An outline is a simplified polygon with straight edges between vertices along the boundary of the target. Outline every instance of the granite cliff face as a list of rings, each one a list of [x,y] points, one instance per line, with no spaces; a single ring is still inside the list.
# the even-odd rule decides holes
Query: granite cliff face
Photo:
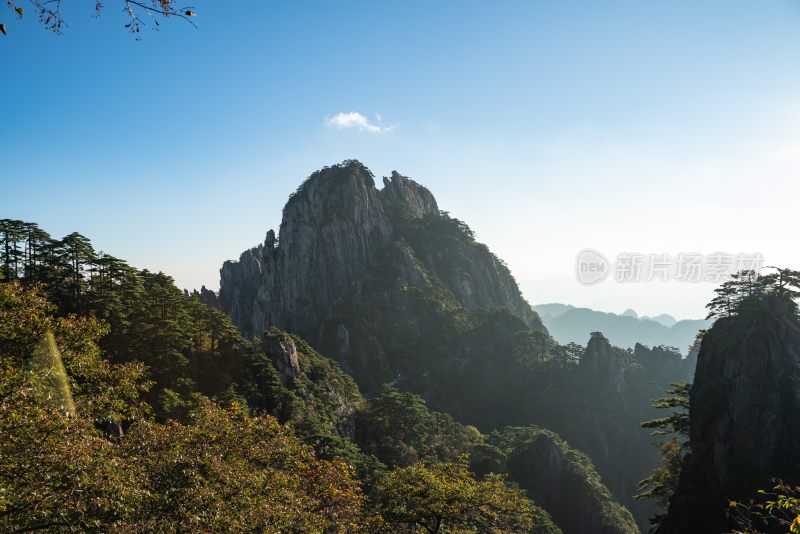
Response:
[[[744,502],[756,497],[757,489],[771,489],[770,477],[778,477],[791,484],[800,483],[800,324],[779,298],[766,301],[766,308],[750,315],[719,319],[703,339],[698,356],[695,378],[690,394],[690,452],[683,464],[678,489],[670,502],[669,511],[657,530],[660,534],[694,533],[712,534],[731,531],[735,526],[726,515],[729,499]]]
[[[270,356],[274,367],[278,375],[281,384],[285,385],[299,376],[300,372],[298,356],[296,345],[290,337],[273,333],[265,332],[262,341],[262,346],[266,354]]]
[[[297,333],[314,342],[315,336],[311,335],[331,306],[347,295],[378,253],[392,239],[392,230],[385,212],[384,204],[368,170],[359,165],[351,164],[346,167],[326,169],[311,176],[289,200],[284,208],[279,243],[272,229],[268,232],[264,243],[242,254],[238,262],[226,262],[221,269],[220,299],[222,306],[246,337],[259,336],[265,328],[272,325]],[[411,185],[398,191],[414,191]]]
[[[403,324],[407,335],[424,329],[414,291],[442,291],[453,306],[469,310],[502,308],[518,318],[524,328],[544,330],[538,317],[523,298],[507,267],[484,246],[475,242],[468,227],[440,212],[434,196],[425,188],[396,172],[383,180],[383,189],[377,189],[371,172],[359,162],[351,161],[313,173],[286,202],[278,238],[270,229],[264,243],[243,253],[237,261],[226,262],[221,269],[219,304],[246,337],[258,337],[271,325],[297,334],[339,361],[360,380],[366,378],[366,367],[376,384],[409,374],[397,364],[400,359],[383,335],[353,336],[353,330],[363,333],[388,324]]]
[[[581,371],[590,375],[601,384],[618,395],[622,393],[626,386],[625,375],[625,365],[630,358],[626,353],[618,348],[611,346],[607,338],[600,332],[593,332],[580,362]]]

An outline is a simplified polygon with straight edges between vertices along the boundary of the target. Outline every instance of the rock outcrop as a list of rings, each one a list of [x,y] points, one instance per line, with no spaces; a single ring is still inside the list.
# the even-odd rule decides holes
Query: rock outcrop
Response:
[[[538,317],[523,298],[507,267],[484,246],[474,241],[468,227],[440,212],[435,198],[426,188],[395,172],[383,181],[383,189],[376,188],[372,173],[357,161],[348,161],[315,173],[294,192],[285,206],[278,238],[271,229],[262,244],[243,253],[237,261],[226,261],[221,270],[219,304],[246,338],[259,337],[270,326],[296,333],[338,360],[359,379],[359,367],[370,366],[370,372],[383,367],[386,372],[375,379],[388,379],[403,373],[384,354],[392,349],[385,346],[366,346],[363,337],[354,340],[353,329],[370,329],[370,325],[423,320],[411,308],[409,293],[414,287],[428,291],[441,287],[457,305],[467,310],[500,308],[508,310],[530,328],[544,330]]]
[[[262,351],[251,362],[249,369],[240,372],[251,374],[245,389],[250,391],[251,408],[261,411],[268,411],[283,422],[292,422],[299,435],[312,442],[322,437],[335,435],[352,439],[354,435],[355,415],[363,403],[363,398],[355,381],[343,371],[337,363],[320,354],[299,337],[271,327],[262,337],[261,344]],[[271,364],[264,365],[263,356],[268,357]]]
[[[332,305],[348,294],[359,277],[374,259],[376,255],[393,237],[381,197],[368,170],[356,163],[344,167],[336,167],[315,173],[291,197],[284,208],[278,243],[272,230],[268,232],[264,244],[243,253],[238,262],[227,262],[222,266],[220,297],[223,309],[247,337],[260,336],[266,327],[273,325],[299,334],[315,342],[314,332]]]
[[[590,340],[580,361],[580,368],[582,372],[589,374],[604,387],[610,389],[616,394],[621,394],[626,385],[625,380],[625,369],[628,358],[626,353],[618,348],[611,346],[607,338],[600,332],[592,332]]]
[[[272,362],[278,374],[281,383],[285,385],[291,380],[295,379],[300,373],[297,350],[294,341],[289,337],[281,333],[273,333],[265,332],[262,341],[262,345],[266,354],[270,356]]]
[[[218,297],[216,293],[208,289],[203,285],[200,290],[198,294],[201,301],[208,306],[214,308],[219,308],[219,302]]]
[[[690,452],[683,463],[678,490],[671,500],[668,512],[656,532],[663,534],[713,534],[732,531],[735,526],[727,515],[729,499],[744,502],[756,497],[757,489],[771,489],[770,477],[778,477],[790,484],[800,483],[800,325],[785,302],[777,298],[768,298],[764,309],[745,315],[719,319],[702,340],[694,381],[690,394]]]

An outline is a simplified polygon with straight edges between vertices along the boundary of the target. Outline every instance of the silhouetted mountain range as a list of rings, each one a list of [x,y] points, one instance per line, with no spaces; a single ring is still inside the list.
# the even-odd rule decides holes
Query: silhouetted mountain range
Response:
[[[610,313],[558,303],[551,303],[532,306],[556,342],[563,344],[572,342],[582,344],[593,330],[602,332],[613,345],[631,349],[638,343],[650,346],[658,346],[662,345],[675,347],[686,355],[689,346],[693,344],[699,330],[708,328],[712,322],[704,319],[676,321],[671,315],[663,314],[654,317],[640,316],[633,310],[627,310],[621,314]]]

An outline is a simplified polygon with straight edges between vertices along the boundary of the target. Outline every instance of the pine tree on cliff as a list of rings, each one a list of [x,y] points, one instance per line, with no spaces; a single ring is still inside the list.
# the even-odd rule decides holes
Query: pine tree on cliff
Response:
[[[652,436],[666,439],[654,444],[661,454],[658,465],[649,476],[639,482],[638,492],[634,495],[634,499],[652,499],[663,509],[667,508],[669,500],[678,487],[680,467],[689,445],[689,399],[690,383],[672,383],[670,389],[665,391],[666,396],[653,401],[652,406],[657,409],[674,410],[667,416],[642,422],[642,427],[654,429]],[[651,519],[652,526],[657,526],[664,514],[658,514]]]
[[[775,294],[794,300],[800,297],[800,271],[783,268],[773,267],[768,267],[777,271],[777,272],[766,276],[771,278]]]
[[[733,316],[747,312],[760,304],[766,296],[775,296],[784,300],[796,314],[797,308],[795,301],[800,295],[800,271],[783,268],[769,267],[777,272],[763,275],[751,270],[737,273],[715,290],[716,297],[709,302],[706,307],[710,310],[707,319]]]

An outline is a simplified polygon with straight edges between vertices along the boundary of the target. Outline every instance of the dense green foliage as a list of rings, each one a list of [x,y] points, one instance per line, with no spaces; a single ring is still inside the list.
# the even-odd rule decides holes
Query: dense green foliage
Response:
[[[227,411],[201,399],[188,415],[188,425],[174,421],[164,424],[151,419],[142,395],[150,386],[142,363],[112,364],[102,357],[98,341],[107,329],[92,317],[53,317],[54,308],[36,289],[28,290],[14,282],[0,285],[0,462],[0,528],[5,532],[42,531],[218,531],[221,525],[230,530],[299,531],[314,532],[332,525],[344,532],[368,523],[360,486],[345,463],[321,461],[287,429],[270,416],[251,417],[236,406]],[[120,423],[126,423],[127,431],[119,437]]]
[[[796,300],[800,295],[800,271],[782,268],[772,268],[777,272],[766,274],[762,274],[751,271],[743,271],[732,276],[731,280],[727,281],[714,291],[716,295],[706,306],[709,310],[708,318],[724,317],[749,316],[760,311],[762,312],[768,309],[764,299],[771,298],[777,298],[783,300],[795,316],[799,312]]]
[[[56,315],[75,313],[102,321],[106,329],[99,340],[99,347],[111,362],[139,362],[145,365],[154,384],[146,397],[159,419],[185,417],[194,405],[197,393],[227,401],[236,401],[255,410],[273,414],[283,422],[290,421],[309,436],[321,433],[334,434],[342,404],[355,406],[361,401],[357,386],[336,364],[320,355],[299,338],[293,337],[304,372],[289,384],[281,384],[270,357],[259,344],[245,341],[223,313],[202,303],[198,294],[180,291],[168,275],[131,268],[122,260],[95,251],[88,239],[75,233],[56,241],[33,224],[4,220],[0,224],[2,263],[0,270],[5,280],[18,280],[26,286],[39,285],[54,305]]]
[[[395,524],[400,529],[414,531],[419,527],[432,534],[440,532],[492,532],[497,534],[527,532],[533,529],[536,517],[533,508],[520,490],[507,486],[502,475],[489,475],[479,482],[469,470],[465,458],[457,461],[442,463],[428,467],[420,463],[405,467],[395,468],[384,477],[379,486],[381,515],[390,525]]]
[[[477,429],[460,425],[447,414],[431,411],[420,396],[387,387],[380,394],[370,400],[365,409],[358,414],[357,441],[364,450],[372,453],[386,464],[396,466],[405,466],[422,460],[431,461],[435,459],[452,460],[468,450],[482,438]]]
[[[165,522],[181,531],[264,530],[275,532],[312,532],[335,528],[340,531],[354,531],[364,524],[363,496],[350,468],[341,461],[320,461],[285,428],[269,416],[251,417],[235,406],[225,411],[205,400],[191,415],[189,424],[174,422],[164,425],[149,421],[134,427],[121,443],[127,455],[140,459],[145,477],[146,489],[151,498],[147,504],[153,511],[153,522],[146,529],[160,528]]]
[[[533,421],[557,430],[578,446],[596,455],[598,439],[630,455],[616,464],[598,454],[607,474],[636,464],[639,444],[607,433],[607,428],[644,418],[652,387],[618,390],[579,345],[561,346],[505,309],[465,309],[434,273],[426,270],[427,285],[394,288],[408,314],[386,324],[384,289],[394,267],[422,252],[430,254],[474,240],[463,224],[444,215],[418,223],[435,230],[437,237],[428,243],[418,234],[415,250],[401,239],[387,255],[361,308],[340,310],[349,318],[351,340],[374,346],[375,354],[402,359],[403,375],[365,397],[348,374],[297,336],[271,328],[262,340],[245,341],[222,313],[204,304],[201,295],[178,290],[169,276],[132,268],[121,260],[94,251],[90,242],[77,233],[55,241],[33,225],[4,220],[0,228],[3,287],[8,302],[23,298],[45,325],[30,331],[14,305],[3,308],[7,326],[0,338],[0,355],[19,358],[6,369],[27,383],[12,396],[29,400],[13,409],[32,413],[61,386],[55,383],[37,384],[22,369],[53,369],[45,334],[52,331],[62,359],[78,418],[68,418],[53,434],[76,432],[99,462],[86,464],[87,477],[105,477],[120,495],[105,495],[102,488],[81,490],[85,496],[96,490],[99,499],[114,499],[109,517],[87,510],[102,526],[129,525],[135,514],[142,530],[154,513],[163,514],[176,529],[212,529],[222,521],[243,527],[256,525],[259,518],[294,529],[279,509],[282,496],[304,503],[292,517],[302,524],[345,524],[351,517],[376,529],[420,522],[392,514],[407,506],[387,497],[392,482],[434,481],[444,469],[460,474],[460,489],[483,488],[517,500],[519,489],[506,494],[504,476],[517,483],[567,531],[630,532],[631,515],[613,499],[589,459],[555,435],[535,427],[502,430],[485,437],[480,431]],[[480,519],[440,518],[441,530],[482,531],[475,521],[497,520],[498,533],[519,521],[533,521],[535,532],[559,532],[548,513],[526,500],[510,509],[475,503]],[[292,458],[303,458],[324,479],[317,490],[258,470],[264,466],[280,466],[281,456],[254,457],[250,451],[261,444],[294,450]],[[667,376],[659,361],[680,361],[680,356],[668,351],[645,357],[610,347],[611,365],[636,385],[639,375],[657,383]],[[307,491],[342,491],[350,497],[321,518],[305,511],[314,505]],[[21,441],[7,440],[15,454],[23,454],[21,443],[36,436],[12,427]],[[444,254],[437,257],[436,269],[442,272],[459,268]],[[258,499],[259,486],[275,484],[276,500]],[[561,466],[541,463],[555,450]],[[243,485],[240,493],[225,498],[234,483]],[[104,474],[104,465],[119,465],[119,473]],[[42,470],[31,477],[44,477],[49,464],[42,462]],[[67,445],[48,444],[56,452]]]
[[[301,442],[290,428],[269,415],[251,415],[233,393],[222,408],[195,390],[191,407],[179,419],[154,420],[146,402],[146,392],[152,385],[141,362],[112,363],[103,357],[100,341],[109,328],[93,317],[54,317],[55,309],[37,288],[25,289],[16,281],[0,285],[0,527],[9,532],[36,530],[70,531],[87,530],[138,532],[153,531],[213,531],[316,532],[395,531],[393,525],[407,522],[396,513],[408,509],[407,494],[390,490],[397,485],[402,470],[382,474],[383,466],[348,441],[329,432],[308,435],[320,454]],[[365,435],[374,436],[389,424],[378,420],[404,413],[404,424],[421,433],[375,447],[389,459],[411,463],[415,458],[400,456],[409,449],[405,438],[433,463],[429,468],[418,462],[407,467],[417,473],[458,472],[459,480],[447,480],[462,502],[447,505],[438,526],[442,532],[514,532],[537,525],[537,532],[555,532],[546,513],[530,504],[522,491],[506,487],[503,478],[492,475],[480,482],[466,468],[466,462],[435,464],[483,438],[476,430],[463,427],[447,416],[429,411],[419,397],[387,389],[363,415],[379,427]],[[271,387],[280,392],[268,398],[293,397],[303,406],[291,418],[301,430],[312,419],[332,424],[323,402],[337,390],[320,391],[325,382],[314,382],[311,375],[326,369],[356,401],[362,402],[354,385],[341,371],[298,339],[281,333],[299,344],[302,364],[312,371],[283,386],[273,367]],[[377,486],[369,500],[353,469],[367,466],[368,484]],[[432,496],[439,498],[439,477],[417,479]],[[441,509],[439,504],[418,502],[420,517]]]
[[[53,239],[34,224],[2,220],[0,226],[3,280],[20,280],[25,285],[41,285],[60,316],[74,313],[102,320],[109,330],[100,340],[100,347],[112,362],[138,361],[146,365],[155,384],[147,398],[159,416],[183,417],[192,404],[192,394],[198,391],[211,396],[220,394],[232,382],[231,371],[237,367],[239,335],[228,319],[220,312],[204,305],[197,296],[181,292],[168,275],[131,268],[124,260],[95,251],[88,239],[75,232],[60,240]]]

